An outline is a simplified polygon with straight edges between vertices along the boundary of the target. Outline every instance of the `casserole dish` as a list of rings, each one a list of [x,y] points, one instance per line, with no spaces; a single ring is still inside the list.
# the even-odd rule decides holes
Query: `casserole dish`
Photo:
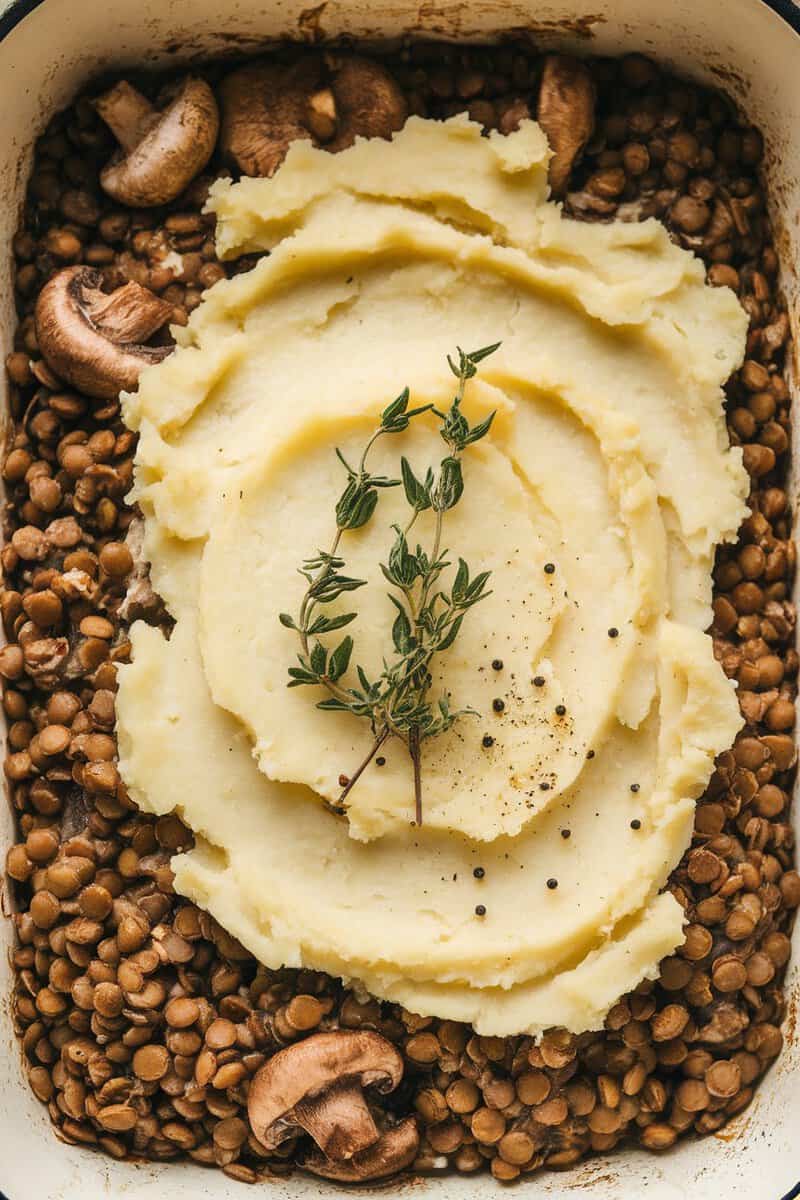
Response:
[[[756,0],[740,0],[727,8],[724,33],[715,6],[674,5],[667,19],[653,7],[618,4],[584,10],[553,5],[542,11],[528,4],[509,4],[472,13],[468,5],[360,7],[354,2],[303,9],[298,5],[237,4],[220,32],[215,8],[202,2],[176,4],[167,15],[148,3],[132,11],[113,3],[100,22],[91,10],[74,10],[61,0],[44,0],[38,5],[11,5],[0,28],[6,35],[0,48],[8,123],[2,219],[4,238],[11,239],[26,173],[28,147],[52,111],[64,104],[89,75],[114,67],[185,60],[232,50],[251,51],[266,38],[293,36],[308,40],[348,33],[360,38],[389,37],[408,32],[454,38],[486,37],[505,30],[528,30],[541,45],[603,53],[642,49],[688,75],[727,87],[764,131],[787,290],[795,289],[796,231],[789,219],[798,209],[800,154],[792,136],[800,114],[794,79],[800,42],[790,23],[794,5],[779,14]],[[762,1200],[777,1200],[790,1193],[799,1171],[792,1133],[798,1118],[797,1055],[789,1020],[787,1049],[748,1112],[718,1139],[688,1145],[661,1159],[626,1152],[605,1161],[599,1159],[563,1177],[534,1178],[528,1185],[536,1195],[576,1195],[589,1186],[597,1197],[647,1193],[663,1200],[686,1193],[711,1198],[737,1183]],[[55,1200],[75,1194],[145,1196],[155,1188],[171,1199],[191,1195],[226,1196],[235,1194],[235,1185],[223,1177],[211,1178],[194,1167],[136,1167],[113,1164],[54,1141],[44,1115],[24,1087],[10,1023],[6,1025],[0,1118],[7,1147],[0,1183],[9,1200],[26,1195]],[[417,1184],[443,1196],[472,1195],[487,1184],[450,1179]],[[320,1194],[323,1185],[300,1178],[274,1186],[293,1194]],[[11,331],[10,277],[4,272],[6,339]],[[787,986],[797,988],[796,961]]]

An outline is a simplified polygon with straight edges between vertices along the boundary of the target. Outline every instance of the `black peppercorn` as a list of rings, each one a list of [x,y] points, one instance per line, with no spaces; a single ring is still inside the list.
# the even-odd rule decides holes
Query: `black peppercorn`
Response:
[[[378,756],[375,761],[377,766],[380,767],[384,766],[386,763],[386,758],[382,756]]]
[[[564,840],[571,838],[571,830],[568,828],[562,828],[560,832],[561,832],[561,836]]]
[[[556,570],[555,563],[549,562],[544,565],[544,569],[545,573],[549,574],[553,574]]]
[[[608,629],[608,636],[613,639],[619,637],[619,631],[616,627],[612,627]]]
[[[631,829],[635,830],[639,830],[642,824],[641,820],[637,818],[631,819],[630,825]]]
[[[555,878],[548,878],[546,886],[551,890],[555,890],[558,886],[558,880]]]
[[[492,668],[496,671],[501,671],[504,665],[502,659],[497,658],[492,661]]]
[[[562,704],[556,705],[555,711],[556,715],[560,716],[564,716],[566,713],[566,706]]]
[[[493,710],[497,713],[504,711],[505,707],[505,702],[500,698],[495,698],[492,703]]]
[[[491,735],[485,734],[482,739],[482,743],[483,747],[488,749],[494,745],[495,739]]]
[[[546,683],[544,676],[538,675],[533,678],[533,684],[538,688],[543,687]]]
[[[480,879],[484,878],[485,874],[485,869],[479,866],[474,868],[473,874],[476,879]]]
[[[638,783],[634,783],[630,785],[630,791],[633,793],[638,793],[640,789],[640,785]]]
[[[486,912],[486,907],[481,904],[475,906],[475,914],[480,917],[485,916]]]

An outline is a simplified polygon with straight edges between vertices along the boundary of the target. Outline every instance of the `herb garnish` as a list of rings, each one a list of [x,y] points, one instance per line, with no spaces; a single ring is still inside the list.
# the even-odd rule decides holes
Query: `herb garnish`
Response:
[[[477,374],[478,364],[499,348],[499,343],[468,353],[458,348],[457,364],[448,354],[448,363],[459,384],[450,408],[444,413],[429,405],[409,409],[408,387],[382,412],[379,426],[366,445],[357,467],[351,466],[337,447],[336,454],[347,473],[347,484],[335,507],[336,529],[330,549],[304,560],[300,572],[308,583],[297,617],[280,613],[280,623],[298,633],[301,647],[297,665],[289,668],[289,688],[306,685],[323,686],[329,695],[316,706],[324,711],[345,711],[369,721],[375,739],[367,755],[344,785],[337,804],[328,806],[340,815],[346,811],[344,800],[384,743],[395,736],[406,745],[413,764],[416,824],[422,825],[421,742],[446,732],[464,715],[477,715],[473,709],[452,710],[446,691],[433,702],[429,695],[432,679],[430,668],[434,655],[448,649],[457,638],[467,610],[490,594],[486,589],[490,571],[471,577],[467,563],[461,557],[449,592],[438,586],[443,572],[451,565],[442,546],[443,515],[458,504],[464,488],[461,460],[464,451],[489,433],[495,413],[471,428],[460,410],[467,382]],[[346,564],[339,552],[344,533],[366,526],[376,510],[380,489],[402,485],[412,514],[404,528],[394,524],[395,539],[381,570],[392,590],[387,593],[397,613],[391,630],[395,657],[385,661],[379,677],[370,679],[361,664],[354,667],[360,687],[346,687],[342,681],[350,666],[355,640],[348,634],[332,650],[319,639],[354,622],[355,611],[328,617],[321,609],[367,582],[342,573]],[[436,474],[430,466],[421,479],[402,456],[400,480],[371,474],[366,464],[371,449],[381,437],[407,431],[412,419],[429,411],[441,420],[440,435],[448,448]],[[408,535],[420,513],[430,509],[436,514],[433,542],[429,550],[409,546]]]

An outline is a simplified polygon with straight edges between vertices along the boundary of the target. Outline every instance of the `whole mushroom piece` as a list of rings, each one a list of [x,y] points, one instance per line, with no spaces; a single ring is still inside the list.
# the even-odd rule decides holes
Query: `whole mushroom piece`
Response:
[[[322,145],[334,152],[353,144],[357,136],[387,138],[404,124],[408,113],[407,102],[392,75],[379,63],[354,55],[327,55],[323,58],[303,59],[294,64],[256,63],[232,72],[221,84],[222,119],[220,143],[223,154],[246,176],[271,176],[281,163],[293,139],[311,139],[318,146]]]
[[[414,1158],[419,1139],[413,1118],[381,1133],[364,1099],[363,1088],[372,1087],[385,1094],[395,1089],[403,1074],[403,1060],[395,1047],[377,1033],[363,1030],[319,1033],[283,1049],[269,1059],[253,1078],[248,1097],[248,1113],[255,1136],[269,1151],[302,1132],[311,1136],[320,1151],[309,1156],[304,1165],[310,1170],[326,1177],[354,1181],[381,1177],[399,1170]]]
[[[565,194],[572,167],[582,152],[594,130],[595,86],[586,66],[577,59],[558,55],[549,55],[545,61],[538,100],[537,119],[548,139],[553,154],[549,165],[548,174],[552,195],[557,198]]]
[[[42,289],[36,304],[35,321],[38,344],[45,361],[56,374],[86,394],[99,399],[114,400],[122,390],[135,390],[143,367],[163,360],[171,351],[171,346],[149,346],[143,345],[172,315],[172,305],[132,281],[108,295],[102,291],[102,277],[99,272],[85,266],[73,266],[59,271]]]
[[[94,101],[94,107],[120,143],[120,148],[101,172],[100,181],[104,190],[119,203],[135,207],[152,207],[168,203],[176,198],[207,164],[213,152],[219,130],[219,112],[212,90],[205,80],[189,77],[183,81],[165,107],[159,110],[126,81],[122,81]]]

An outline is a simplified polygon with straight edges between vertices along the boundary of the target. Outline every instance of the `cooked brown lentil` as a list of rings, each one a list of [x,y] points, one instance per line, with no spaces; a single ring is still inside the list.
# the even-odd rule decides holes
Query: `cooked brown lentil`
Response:
[[[167,209],[121,211],[99,188],[99,170],[113,146],[86,95],[51,120],[38,144],[23,217],[14,244],[19,325],[6,363],[14,428],[2,471],[8,493],[0,609],[9,644],[0,650],[0,674],[10,742],[4,769],[19,831],[6,863],[17,901],[15,1014],[32,1088],[67,1142],[96,1146],[115,1158],[192,1159],[244,1182],[287,1171],[304,1148],[296,1141],[270,1153],[253,1137],[245,1111],[249,1079],[277,1048],[316,1029],[373,1027],[401,1047],[406,1080],[390,1102],[394,1116],[416,1113],[423,1133],[417,1169],[489,1170],[503,1182],[542,1166],[560,1168],[628,1141],[659,1152],[690,1132],[711,1133],[750,1103],[754,1085],[781,1050],[782,979],[800,887],[788,817],[796,756],[793,739],[798,663],[791,589],[795,558],[786,482],[789,445],[788,326],[761,176],[762,141],[724,96],[671,77],[641,55],[589,63],[597,88],[597,128],[582,162],[574,168],[564,207],[576,220],[661,218],[677,242],[703,257],[711,284],[734,288],[750,315],[746,363],[727,386],[727,426],[752,478],[751,509],[737,544],[720,549],[714,573],[714,645],[723,670],[737,681],[746,728],[719,762],[697,810],[693,845],[669,882],[689,918],[684,945],[662,963],[661,976],[615,1004],[602,1031],[577,1037],[554,1030],[537,1046],[528,1037],[482,1038],[455,1022],[426,1019],[346,990],[339,981],[311,971],[264,969],[208,915],[174,894],[168,856],[193,842],[178,814],[157,819],[138,812],[118,775],[114,734],[116,663],[128,657],[127,621],[165,619],[157,598],[140,579],[122,608],[135,563],[125,536],[136,514],[127,503],[136,440],[121,424],[118,403],[91,400],[64,387],[39,357],[32,314],[40,287],[66,262],[95,265],[110,289],[134,279],[170,302],[173,322],[184,325],[204,286],[250,265],[217,262],[211,219],[201,213],[209,183],[227,170],[216,161]],[[507,133],[531,111],[541,63],[527,42],[490,47],[413,43],[387,57],[414,113],[440,118],[466,108],[474,118]],[[151,95],[162,81],[146,76],[135,82]]]

